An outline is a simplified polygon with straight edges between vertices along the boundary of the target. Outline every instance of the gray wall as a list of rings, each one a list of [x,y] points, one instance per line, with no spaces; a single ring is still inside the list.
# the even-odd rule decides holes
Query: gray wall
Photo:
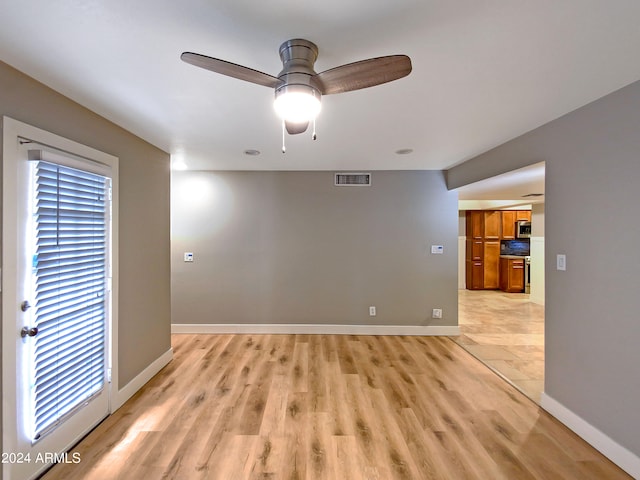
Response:
[[[637,203],[640,180],[640,81],[622,89],[450,170],[448,174],[449,187],[455,187],[539,161],[546,161],[545,223],[546,279],[546,345],[545,392],[636,455],[640,455],[640,382],[637,377],[640,360],[640,296],[640,277],[637,257],[640,228]],[[561,253],[567,255],[567,271],[556,271],[555,256]]]
[[[119,287],[119,383],[121,388],[170,348],[170,180],[169,155],[110,122],[8,66],[0,61],[0,115],[5,115],[119,157],[120,212],[119,265],[120,270]]]
[[[443,173],[437,171],[390,172],[375,171],[371,187],[334,187],[333,172],[174,172],[172,182],[172,321],[177,324],[244,324],[457,325],[457,193],[447,191]],[[431,244],[445,245],[445,255],[430,255]],[[430,319],[432,308],[443,308],[443,320]],[[183,252],[194,252],[195,263],[183,263]],[[367,308],[372,305],[377,306],[377,317],[370,317]]]

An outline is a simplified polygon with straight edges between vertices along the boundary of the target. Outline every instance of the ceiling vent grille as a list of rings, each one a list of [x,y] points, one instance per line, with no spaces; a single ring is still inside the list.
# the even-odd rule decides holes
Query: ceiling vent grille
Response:
[[[371,186],[371,173],[335,173],[335,186]]]

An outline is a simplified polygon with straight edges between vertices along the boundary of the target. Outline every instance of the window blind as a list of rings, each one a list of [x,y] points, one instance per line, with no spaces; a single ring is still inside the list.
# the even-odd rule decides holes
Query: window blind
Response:
[[[38,332],[35,338],[32,391],[34,434],[34,441],[52,429],[104,388],[106,367],[106,307],[109,195],[109,179],[99,175],[39,160],[34,167],[34,198],[35,253],[33,260],[33,272],[35,295],[35,322]]]

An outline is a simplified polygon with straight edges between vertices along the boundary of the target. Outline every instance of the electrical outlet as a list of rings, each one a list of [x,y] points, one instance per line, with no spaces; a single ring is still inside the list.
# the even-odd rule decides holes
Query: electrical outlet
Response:
[[[432,311],[432,318],[436,318],[438,319],[442,318],[442,309],[434,308]]]
[[[369,315],[372,316],[376,316],[376,307],[374,306],[370,306],[369,309]]]

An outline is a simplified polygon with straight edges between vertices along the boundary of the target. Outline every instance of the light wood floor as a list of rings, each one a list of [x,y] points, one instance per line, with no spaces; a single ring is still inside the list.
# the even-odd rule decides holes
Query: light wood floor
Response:
[[[82,455],[80,464],[58,464],[44,479],[225,479],[381,479],[475,479],[488,480],[553,479],[626,479],[630,478],[531,401],[447,337],[390,337],[315,335],[173,335],[174,360],[129,401],[73,449]]]
[[[544,307],[530,302],[527,294],[508,293],[482,290],[475,291],[459,290],[459,324],[462,335],[452,338],[484,363],[514,384],[520,390],[539,404],[544,385]]]

